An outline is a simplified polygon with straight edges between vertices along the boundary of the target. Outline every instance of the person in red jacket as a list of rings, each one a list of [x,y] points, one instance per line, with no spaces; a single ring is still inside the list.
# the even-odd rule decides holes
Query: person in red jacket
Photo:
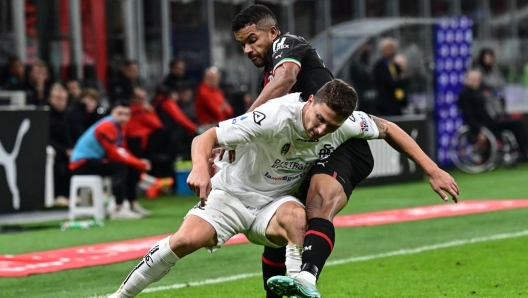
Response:
[[[161,129],[163,125],[156,112],[148,100],[146,91],[142,88],[136,87],[134,89],[134,93],[132,97],[130,106],[131,114],[130,120],[127,124],[125,128],[127,139],[128,141],[136,139],[141,150],[143,151],[147,148],[149,136],[157,130]],[[130,142],[128,142],[129,148],[132,150]]]
[[[220,81],[220,73],[216,67],[208,67],[205,71],[203,80],[197,89],[196,98],[195,96],[196,113],[197,119],[200,125],[214,125],[231,117],[234,111],[227,101],[222,91],[219,87]]]
[[[164,150],[157,137],[161,130],[163,125],[156,112],[148,100],[147,92],[143,89],[136,87],[131,98],[131,117],[125,128],[127,140],[128,149],[136,156],[149,159],[150,161],[155,160],[157,155]],[[166,188],[172,185],[173,181],[172,177],[162,179],[153,177],[135,170],[128,171],[127,179],[129,184],[137,184],[141,179],[140,188],[146,189],[146,194],[147,198],[154,198],[162,191]],[[145,216],[149,216],[151,212],[143,208],[139,208],[139,212]],[[138,194],[134,191],[130,195],[136,198]]]
[[[174,173],[174,162],[176,159],[176,154],[181,146],[180,140],[178,136],[182,129],[188,134],[193,137],[201,133],[204,129],[200,127],[189,119],[177,104],[177,93],[164,86],[159,86],[155,97],[152,103],[152,105],[163,124],[162,132],[156,133],[153,137],[160,148],[164,149],[164,158],[157,161],[153,161],[153,169],[150,175],[157,177],[173,177]]]
[[[111,115],[102,119],[90,127],[79,139],[75,145],[70,160],[69,167],[73,175],[91,175],[112,176],[112,189],[116,202],[116,206],[110,215],[112,219],[138,219],[143,216],[137,211],[139,205],[130,194],[135,190],[136,185],[126,183],[127,172],[129,171],[129,167],[141,172],[150,170],[151,166],[149,161],[145,159],[138,159],[126,148],[125,143],[124,127],[130,118],[130,107],[128,102],[116,102],[112,108]],[[123,203],[126,196],[130,203],[130,210],[123,207]]]

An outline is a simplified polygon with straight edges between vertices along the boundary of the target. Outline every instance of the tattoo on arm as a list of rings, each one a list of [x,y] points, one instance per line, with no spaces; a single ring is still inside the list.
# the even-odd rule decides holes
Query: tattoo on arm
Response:
[[[384,119],[370,115],[376,124],[378,128],[379,132],[379,139],[384,139],[388,135],[389,129],[388,121]]]

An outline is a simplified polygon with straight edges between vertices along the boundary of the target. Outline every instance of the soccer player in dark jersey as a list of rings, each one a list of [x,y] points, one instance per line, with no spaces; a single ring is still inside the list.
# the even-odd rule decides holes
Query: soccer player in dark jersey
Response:
[[[310,177],[305,180],[298,193],[300,199],[306,199],[306,208],[308,224],[303,247],[308,248],[303,250],[301,272],[295,277],[285,277],[285,250],[266,247],[262,257],[264,284],[268,298],[290,296],[314,298],[321,297],[314,284],[334,246],[335,230],[332,221],[335,215],[344,208],[354,188],[372,172],[374,161],[367,141],[359,139],[350,139],[336,149],[331,148],[326,152],[321,152],[321,158],[326,160],[314,166]],[[333,75],[324,65],[316,50],[301,37],[289,33],[281,34],[274,14],[263,5],[252,5],[240,12],[233,21],[232,28],[236,39],[241,45],[244,52],[256,67],[264,68],[261,80],[262,90],[250,109],[251,110],[271,99],[279,97],[291,92],[300,92],[305,100],[325,83],[333,79]],[[380,132],[391,146],[421,166],[428,176],[432,188],[447,202],[448,198],[444,191],[448,192],[456,203],[458,199],[459,189],[453,178],[437,166],[419,147],[413,139],[396,125],[383,119],[372,116]],[[299,142],[307,141],[299,138]]]

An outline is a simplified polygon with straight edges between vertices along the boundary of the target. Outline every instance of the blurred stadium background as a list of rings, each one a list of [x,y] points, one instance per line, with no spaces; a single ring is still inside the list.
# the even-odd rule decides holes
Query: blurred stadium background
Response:
[[[142,187],[140,201],[153,215],[134,222],[106,221],[104,227],[61,231],[60,224],[68,219],[68,206],[59,200],[53,167],[56,162],[51,133],[54,129],[48,99],[57,82],[67,89],[70,102],[79,99],[80,93],[71,92],[68,82],[77,81],[79,92],[90,88],[96,90],[97,114],[105,115],[112,102],[119,98],[116,94],[130,62],[138,67],[132,85],[146,91],[146,100],[151,103],[160,92],[159,86],[171,76],[171,61],[176,58],[185,63],[185,82],[175,87],[178,108],[198,127],[204,124],[198,121],[194,95],[206,69],[215,66],[221,75],[220,87],[234,117],[242,114],[257,96],[259,72],[243,54],[231,31],[231,22],[239,11],[250,4],[264,4],[278,17],[281,30],[303,36],[315,47],[333,74],[352,84],[359,92],[359,109],[377,114],[378,93],[372,78],[372,66],[381,58],[380,41],[389,36],[398,42],[398,53],[406,58],[407,102],[400,115],[382,115],[405,129],[434,160],[453,175],[459,183],[462,201],[528,199],[528,166],[525,162],[507,163],[504,153],[480,174],[468,174],[455,167],[450,156],[453,136],[464,123],[456,103],[466,71],[474,67],[481,49],[488,48],[494,50],[496,67],[505,81],[500,91],[507,116],[528,123],[528,0],[296,0],[243,1],[230,0],[0,0],[0,178],[0,272],[8,266],[10,256],[69,247],[168,234],[178,228],[182,217],[196,201],[184,184],[189,168],[189,145],[194,135],[179,122],[168,128],[175,153],[159,162],[169,165],[174,183],[168,188],[160,179],[168,175],[155,175],[157,189]],[[326,297],[522,297],[528,294],[521,278],[528,269],[525,261],[527,210],[519,209],[368,227],[338,229],[336,248],[331,258],[335,265],[326,268],[321,281],[321,292]],[[202,252],[181,263],[145,297],[233,297],[264,296],[259,278],[261,248],[248,244],[227,246],[213,256]],[[376,163],[373,173],[355,192],[343,215],[437,204],[438,197],[429,187],[423,172],[382,142],[371,143]],[[0,277],[0,297],[91,297],[112,292],[135,264],[135,260],[115,264],[21,277]],[[42,98],[32,101],[39,92],[32,71],[42,65],[47,71]],[[393,252],[432,246],[430,250],[387,257]],[[19,78],[13,74],[13,60],[25,67]],[[9,157],[16,151],[15,171],[8,170]],[[234,276],[243,282],[217,279]],[[31,124],[25,132],[23,119],[29,119]],[[15,191],[19,193],[19,203],[15,203]],[[458,244],[441,248],[455,240]]]

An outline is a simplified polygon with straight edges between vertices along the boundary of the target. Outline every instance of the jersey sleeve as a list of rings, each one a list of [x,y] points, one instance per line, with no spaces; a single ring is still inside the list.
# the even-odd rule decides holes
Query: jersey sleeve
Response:
[[[359,111],[354,111],[352,115],[347,119],[343,125],[339,130],[342,132],[345,139],[354,138],[367,139],[377,139],[379,136],[379,130],[376,124],[372,118],[367,114],[363,112]]]
[[[245,144],[257,141],[261,142],[265,142],[275,135],[279,131],[281,130],[282,125],[281,116],[285,116],[283,111],[281,111],[281,105],[274,102],[269,102],[262,105],[253,111],[242,115],[238,117],[229,119],[221,122],[217,125],[216,130],[218,141],[221,147],[230,150],[234,150],[238,144]]]
[[[276,68],[285,63],[293,63],[297,65],[301,68],[301,63],[302,59],[306,52],[310,50],[310,46],[305,42],[292,36],[287,35],[283,35],[278,37],[273,43],[272,48],[272,59],[273,67],[272,73],[274,74]]]

